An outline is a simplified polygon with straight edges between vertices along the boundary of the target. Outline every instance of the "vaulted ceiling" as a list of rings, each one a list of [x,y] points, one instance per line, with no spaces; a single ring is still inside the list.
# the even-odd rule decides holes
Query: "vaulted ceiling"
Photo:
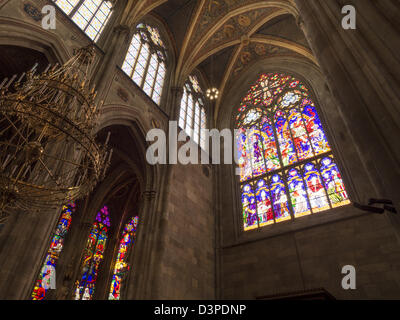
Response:
[[[275,56],[294,56],[305,59],[317,64],[303,33],[296,23],[298,12],[293,0],[148,0],[142,0],[134,1],[130,0],[124,18],[127,24],[137,23],[144,15],[151,14],[163,20],[172,36],[175,43],[177,54],[176,72],[174,76],[176,85],[181,85],[192,71],[197,68],[205,74],[210,86],[218,87],[223,96],[225,88],[235,81],[238,75],[259,60]]]

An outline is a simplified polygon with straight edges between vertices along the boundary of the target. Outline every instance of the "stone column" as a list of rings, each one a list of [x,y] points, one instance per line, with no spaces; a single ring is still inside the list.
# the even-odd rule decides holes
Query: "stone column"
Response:
[[[168,107],[170,114],[171,121],[178,121],[179,119],[180,104],[182,99],[183,93],[183,87],[171,87],[172,96],[171,99],[171,104],[169,108]]]
[[[96,89],[99,94],[99,99],[105,100],[107,93],[107,89],[110,85],[114,78],[112,75],[115,73],[116,67],[123,59],[124,54],[127,52],[121,48],[128,48],[130,39],[130,30],[128,26],[122,25],[118,25],[113,29],[113,33],[110,42],[106,47],[108,48],[103,60],[98,70],[94,76],[94,82],[96,85]]]
[[[400,32],[395,17],[400,17],[400,5],[390,0],[369,1],[359,0],[295,0],[300,14],[298,21],[299,25],[303,30],[326,78],[329,87],[339,104],[343,118],[348,124],[363,160],[366,175],[376,187],[378,194],[371,190],[371,197],[382,197],[392,200],[400,213],[400,195],[399,191],[400,171],[400,115],[399,111],[400,101]],[[356,29],[345,30],[342,26],[342,20],[346,14],[342,14],[342,8],[346,5],[353,5],[356,10]],[[400,236],[400,215],[387,214],[389,218],[395,226]]]
[[[146,292],[147,280],[149,276],[149,268],[148,264],[152,253],[154,233],[154,225],[152,221],[153,215],[151,214],[154,207],[154,203],[156,196],[156,191],[149,190],[143,192],[140,198],[139,209],[140,207],[139,217],[138,232],[133,246],[128,254],[129,258],[130,271],[124,280],[121,293],[122,293],[122,299],[130,300],[133,299],[147,299]]]

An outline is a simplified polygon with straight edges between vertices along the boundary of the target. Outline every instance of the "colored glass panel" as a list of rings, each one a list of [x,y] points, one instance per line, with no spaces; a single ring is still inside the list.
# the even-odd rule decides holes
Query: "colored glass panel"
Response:
[[[238,130],[237,135],[237,146],[238,158],[240,173],[240,179],[241,181],[245,181],[251,178],[252,177],[251,160],[251,153],[249,152],[248,145],[248,141],[245,129],[242,128]]]
[[[313,163],[309,163],[304,166],[304,179],[306,183],[307,187],[307,191],[309,196],[311,208],[314,213],[326,210],[330,208],[328,200],[326,196],[326,192],[321,180],[320,174]]]
[[[311,140],[312,145],[316,156],[317,155],[331,151],[331,149],[324,132],[322,126],[320,119],[316,111],[315,107],[310,104],[306,104],[304,107],[303,112],[304,119],[306,124],[306,128]]]
[[[118,249],[111,285],[109,297],[109,300],[120,300],[121,294],[121,286],[126,274],[129,269],[129,265],[127,262],[127,255],[135,240],[136,235],[136,231],[138,223],[138,217],[134,216],[125,227],[122,234]]]
[[[287,175],[288,186],[290,194],[291,203],[295,217],[299,217],[311,214],[310,206],[309,203],[306,191],[303,180],[300,173],[298,169],[290,169]]]
[[[257,212],[258,213],[259,225],[260,227],[275,223],[274,222],[274,217],[272,205],[270,197],[270,194],[267,182],[263,179],[261,179],[257,182],[256,187]]]
[[[243,212],[244,230],[246,231],[258,228],[257,210],[255,197],[251,184],[247,184],[242,187],[242,204]]]
[[[267,172],[270,172],[278,169],[281,167],[276,143],[272,125],[267,117],[264,118],[261,124],[261,133],[264,151],[264,155],[266,168]]]
[[[272,224],[265,213],[268,206],[267,199],[271,201],[274,214],[274,221],[278,222],[290,219],[292,213],[295,218],[307,215],[350,203],[338,169],[331,154],[331,148],[328,142],[315,106],[310,96],[310,90],[299,80],[292,76],[280,73],[262,74],[241,102],[236,117],[238,160],[241,184],[255,188],[256,200],[256,211],[248,206],[244,206],[244,218],[245,230],[250,230],[249,218],[257,211],[260,226]],[[317,168],[316,163],[321,163],[321,168]]]
[[[273,208],[275,216],[275,220],[277,223],[291,219],[289,208],[288,199],[285,186],[280,174],[276,174],[271,177],[271,196],[273,204]]]
[[[94,294],[96,282],[100,266],[102,261],[108,238],[108,232],[110,225],[110,220],[108,208],[105,206],[97,213],[96,218],[91,230],[84,252],[82,262],[80,279],[76,281],[75,300],[92,300]]]
[[[294,145],[292,139],[288,121],[285,114],[281,111],[278,111],[275,116],[275,124],[282,158],[283,166],[287,166],[296,162],[297,162],[297,158]]]
[[[251,154],[251,159],[252,173],[253,177],[257,177],[261,175],[266,173],[265,165],[264,161],[263,152],[263,148],[261,138],[261,133],[257,126],[254,126],[249,129],[249,147]]]
[[[76,207],[74,203],[70,203],[70,204],[63,206],[61,216],[57,225],[56,230],[51,242],[50,247],[47,253],[41,270],[35,285],[31,296],[33,300],[45,300],[47,289],[55,289],[55,269],[56,265],[64,245],[65,237],[69,231],[72,219],[72,215],[75,211]]]
[[[298,160],[301,161],[310,158],[314,156],[307,132],[304,125],[303,120],[300,113],[295,109],[293,109],[288,112],[288,118],[293,138],[295,148],[296,148]]]
[[[345,189],[344,184],[337,166],[331,157],[327,157],[322,159],[321,164],[321,170],[320,168],[321,173],[332,207],[337,207],[345,205],[350,203],[347,193]]]

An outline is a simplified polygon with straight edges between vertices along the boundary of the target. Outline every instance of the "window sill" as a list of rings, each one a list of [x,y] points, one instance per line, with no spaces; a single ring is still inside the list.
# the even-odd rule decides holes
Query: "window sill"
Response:
[[[350,204],[345,206],[328,210],[326,211],[317,213],[272,225],[248,231],[239,230],[239,232],[234,243],[228,244],[221,247],[224,249],[249,243],[293,233],[312,228],[323,225],[356,218],[372,214],[360,211]]]

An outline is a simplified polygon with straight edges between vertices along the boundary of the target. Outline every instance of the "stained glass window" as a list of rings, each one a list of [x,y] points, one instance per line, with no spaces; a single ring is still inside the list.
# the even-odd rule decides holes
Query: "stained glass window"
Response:
[[[84,250],[82,259],[80,276],[76,283],[74,299],[77,300],[92,300],[94,294],[96,282],[100,266],[103,259],[104,253],[109,235],[110,219],[109,211],[107,206],[104,206],[97,214]]]
[[[204,97],[198,80],[196,76],[189,76],[188,80],[184,85],[179,114],[179,125],[193,140],[195,142],[203,149],[205,148],[206,136],[204,130],[206,127],[207,117],[204,104]]]
[[[127,256],[130,249],[133,245],[135,240],[136,234],[136,230],[138,223],[138,217],[134,216],[126,225],[123,231],[119,245],[116,260],[114,267],[113,275],[111,285],[109,296],[109,300],[119,300],[121,296],[121,286],[127,271],[129,270],[129,265],[127,262]]]
[[[166,74],[166,49],[159,32],[156,28],[141,23],[137,26],[135,35],[133,37],[123,64],[121,69],[151,98],[152,98],[155,103],[160,104],[162,91]]]
[[[39,275],[37,279],[31,296],[32,300],[45,300],[47,289],[55,289],[55,268],[61,252],[63,248],[66,235],[68,233],[71,223],[72,219],[72,215],[76,208],[74,203],[70,203],[62,208],[62,212],[57,226],[51,242],[50,247],[47,253]]]
[[[250,230],[346,205],[350,203],[340,172],[332,154],[332,151],[308,88],[300,81],[289,75],[278,73],[262,74],[258,81],[252,86],[240,105],[236,119],[237,132],[236,136],[241,187],[244,230]],[[181,104],[181,117],[180,123],[184,124],[184,111],[189,109],[186,102]],[[187,93],[183,93],[185,102]]]
[[[112,2],[108,0],[53,0],[61,10],[62,10],[85,32],[93,41],[97,41],[99,38],[112,13]]]

